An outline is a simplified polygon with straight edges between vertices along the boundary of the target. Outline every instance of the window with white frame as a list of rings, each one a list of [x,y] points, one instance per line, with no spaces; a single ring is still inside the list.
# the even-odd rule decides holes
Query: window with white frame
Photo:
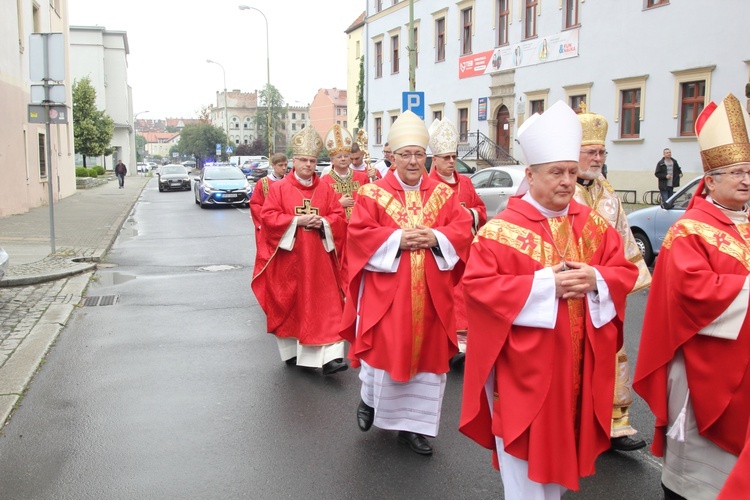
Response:
[[[537,13],[539,0],[525,0],[524,23],[524,38],[527,39],[537,37]]]
[[[382,76],[383,49],[382,45],[382,41],[377,41],[374,46],[375,50],[375,78],[381,78]]]
[[[576,113],[581,113],[580,104],[585,101],[586,105],[590,105],[591,88],[594,83],[586,83],[584,84],[573,85],[564,87],[566,94],[566,101]]]
[[[564,23],[565,28],[570,28],[575,27],[579,25],[579,0],[565,0],[565,25]]]
[[[399,72],[399,65],[400,53],[399,55],[400,48],[399,39],[399,35],[392,35],[391,38],[391,73],[395,74]]]
[[[496,46],[508,45],[508,33],[510,13],[510,0],[497,0],[497,33]]]
[[[445,46],[446,42],[445,21],[444,17],[435,20],[436,48],[436,61],[440,62],[445,60]]]
[[[461,44],[461,54],[464,55],[472,53],[472,34],[473,12],[473,7],[468,7],[468,8],[461,10]]]
[[[615,109],[614,122],[618,124],[618,129],[619,139],[631,140],[640,139],[640,123],[644,120],[645,112],[646,82],[648,75],[632,77],[613,80],[616,88],[616,105]]]
[[[710,97],[711,76],[715,66],[706,67],[672,72],[675,77],[674,104],[674,117],[678,119],[677,132],[678,137],[695,137],[695,121]]]

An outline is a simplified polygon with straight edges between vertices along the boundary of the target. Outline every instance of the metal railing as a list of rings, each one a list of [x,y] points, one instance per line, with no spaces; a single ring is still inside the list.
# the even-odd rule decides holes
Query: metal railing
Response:
[[[458,148],[458,156],[463,159],[483,160],[492,166],[511,165],[517,165],[520,163],[515,159],[505,150],[480,131],[476,131],[467,133],[465,140],[459,141]]]

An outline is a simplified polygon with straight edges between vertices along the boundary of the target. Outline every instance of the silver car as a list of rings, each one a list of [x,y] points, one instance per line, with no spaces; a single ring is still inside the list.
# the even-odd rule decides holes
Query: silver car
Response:
[[[7,271],[8,266],[9,262],[9,257],[5,250],[0,246],[0,279],[3,279]]]
[[[496,167],[491,167],[480,170],[471,176],[470,179],[478,195],[485,204],[487,211],[488,220],[498,213],[506,208],[509,197],[515,195],[525,175],[525,167],[519,166],[500,166]]]
[[[696,190],[698,183],[702,177],[699,176],[692,180],[660,206],[654,206],[638,210],[627,215],[628,222],[637,244],[647,265],[651,266],[659,252],[668,229],[684,214],[690,201]]]

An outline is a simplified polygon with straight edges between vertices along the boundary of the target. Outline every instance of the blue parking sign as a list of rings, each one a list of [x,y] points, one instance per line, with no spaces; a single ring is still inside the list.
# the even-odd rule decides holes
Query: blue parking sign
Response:
[[[402,92],[402,111],[411,111],[424,120],[425,105],[424,102],[424,92]]]

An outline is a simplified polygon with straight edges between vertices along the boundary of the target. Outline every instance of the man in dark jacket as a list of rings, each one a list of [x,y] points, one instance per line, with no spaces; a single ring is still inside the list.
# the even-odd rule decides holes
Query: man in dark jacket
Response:
[[[127,169],[125,164],[119,159],[115,169],[115,173],[117,177],[119,185],[119,189],[124,189],[124,178],[127,173]]]
[[[683,175],[678,163],[671,155],[671,150],[667,148],[663,152],[664,156],[657,164],[654,175],[658,178],[658,188],[662,199],[662,203],[667,201],[667,199],[673,195],[674,188],[679,186],[680,179]]]

